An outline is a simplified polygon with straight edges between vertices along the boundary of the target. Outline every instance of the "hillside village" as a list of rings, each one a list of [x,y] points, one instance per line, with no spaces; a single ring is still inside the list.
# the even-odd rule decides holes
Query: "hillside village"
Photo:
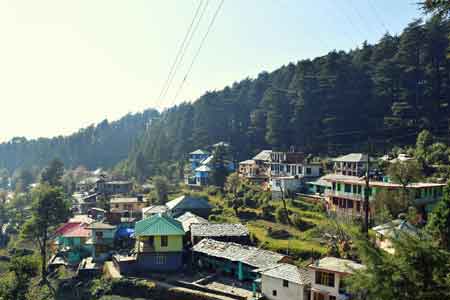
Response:
[[[369,169],[369,164],[406,165],[416,160],[402,152],[396,157],[370,157],[362,153],[351,153],[325,160],[292,150],[288,151],[263,150],[246,161],[236,162],[227,150],[228,144],[222,142],[212,146],[209,150],[199,149],[187,154],[185,178],[168,200],[156,201],[150,196],[158,189],[153,182],[140,185],[125,178],[118,179],[106,171],[87,171],[76,184],[71,199],[71,216],[51,232],[48,268],[53,273],[62,267],[74,271],[74,277],[81,281],[105,276],[114,280],[138,278],[205,295],[214,295],[231,299],[312,299],[352,299],[352,294],[343,283],[344,278],[365,267],[357,257],[332,250],[329,239],[337,238],[327,233],[306,237],[306,242],[316,246],[316,251],[296,251],[293,240],[304,237],[293,235],[293,230],[300,234],[310,232],[308,218],[319,216],[322,223],[328,218],[356,226],[364,223],[366,198],[369,202],[367,217],[376,245],[388,253],[396,255],[391,240],[398,232],[416,235],[426,223],[428,214],[443,195],[444,183],[424,181],[412,181],[402,185],[380,169]],[[410,197],[414,208],[414,216],[396,215],[384,224],[380,220],[377,204],[380,195],[387,195],[387,201],[392,201],[404,192]],[[263,210],[261,217],[254,213],[248,205],[256,202],[251,197],[238,202],[239,192],[233,191],[232,182],[238,185],[246,185],[267,198],[265,206],[254,205],[253,211]],[[217,170],[223,170],[227,175],[224,190],[229,194],[221,194],[214,185]],[[15,239],[12,228],[15,224],[2,224],[1,240],[6,247],[10,238]],[[275,241],[286,242],[287,247],[273,247],[262,240],[265,236]],[[227,206],[235,212],[231,218],[224,213]],[[293,215],[291,210],[301,204],[305,207]],[[38,188],[39,182],[31,187]]]

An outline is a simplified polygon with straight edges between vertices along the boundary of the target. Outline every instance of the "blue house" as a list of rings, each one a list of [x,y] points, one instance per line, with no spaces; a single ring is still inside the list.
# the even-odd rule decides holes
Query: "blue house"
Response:
[[[190,153],[189,154],[189,160],[191,164],[191,168],[193,171],[198,167],[200,166],[201,162],[208,158],[210,155],[208,152],[200,149],[197,150]]]

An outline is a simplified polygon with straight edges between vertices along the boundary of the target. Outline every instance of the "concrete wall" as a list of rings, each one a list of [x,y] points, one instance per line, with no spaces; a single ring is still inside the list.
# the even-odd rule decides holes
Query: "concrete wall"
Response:
[[[334,286],[332,287],[319,284],[316,283],[316,271],[311,269],[310,270],[312,282],[312,290],[319,290],[325,292],[330,294],[328,295],[335,296],[337,300],[338,299],[339,293],[340,275],[336,273],[335,274]],[[311,300],[313,300],[313,293],[311,293]]]
[[[164,253],[139,253],[137,256],[137,267],[138,271],[142,272],[153,271],[157,271],[164,272],[175,271],[181,268],[183,264],[182,256],[182,252],[168,252]]]
[[[261,279],[261,290],[264,296],[269,300],[309,300],[305,296],[304,290],[304,286],[291,282],[288,283],[288,287],[284,287],[282,279],[270,277],[262,274]],[[277,296],[273,295],[273,291],[276,291],[276,295]]]
[[[168,236],[168,242],[167,247],[162,247],[161,244],[161,237],[159,236],[155,236],[154,239],[154,252],[173,252],[182,251],[183,247],[183,236]],[[140,237],[139,236],[139,241],[146,243],[148,243],[148,241],[149,237],[144,236]]]

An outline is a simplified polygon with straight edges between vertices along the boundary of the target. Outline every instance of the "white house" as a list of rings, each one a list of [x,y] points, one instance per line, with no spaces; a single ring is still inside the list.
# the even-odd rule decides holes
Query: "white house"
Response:
[[[268,268],[257,270],[261,275],[261,291],[265,298],[269,300],[309,300],[309,296],[311,280],[309,271],[290,264],[281,263]]]
[[[334,300],[349,299],[350,297],[346,290],[342,280],[346,276],[352,274],[356,270],[363,268],[365,266],[350,260],[331,257],[326,257],[316,261],[308,266],[312,280],[311,287],[311,300]]]
[[[366,171],[367,163],[367,155],[360,153],[351,153],[346,155],[338,157],[332,160],[334,164],[333,167],[334,173],[339,175],[352,176],[360,177],[364,175]]]

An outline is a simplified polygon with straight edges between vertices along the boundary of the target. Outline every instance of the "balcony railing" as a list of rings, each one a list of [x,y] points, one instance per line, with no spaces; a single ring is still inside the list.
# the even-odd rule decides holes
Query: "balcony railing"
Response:
[[[326,190],[325,192],[325,196],[330,196],[344,198],[353,200],[362,201],[364,200],[364,196],[363,194],[359,194],[346,192],[329,190]],[[369,200],[371,201],[373,197],[371,196],[369,196]]]

